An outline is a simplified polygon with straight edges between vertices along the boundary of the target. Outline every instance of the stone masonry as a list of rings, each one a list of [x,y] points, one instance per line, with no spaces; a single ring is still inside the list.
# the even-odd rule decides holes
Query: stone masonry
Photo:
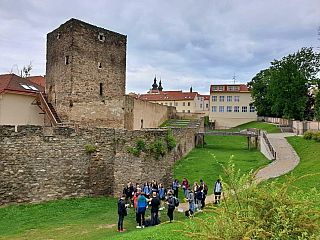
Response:
[[[14,126],[0,126],[0,205],[7,205],[11,203],[34,203],[44,201],[88,196],[99,197],[103,196],[118,197],[128,180],[141,183],[155,179],[169,188],[173,179],[173,164],[194,148],[194,133],[199,130],[195,128],[179,128],[173,129],[172,133],[178,141],[178,146],[170,152],[166,154],[157,161],[152,157],[143,153],[138,157],[127,152],[126,147],[135,147],[135,141],[139,138],[144,140],[146,144],[153,143],[155,139],[163,140],[168,133],[167,129],[158,129],[131,131],[125,129],[103,128],[80,128],[77,134],[72,127],[54,127],[52,136],[43,136],[43,126],[19,126],[16,133]],[[97,146],[97,152],[89,153],[85,149],[87,145]]]

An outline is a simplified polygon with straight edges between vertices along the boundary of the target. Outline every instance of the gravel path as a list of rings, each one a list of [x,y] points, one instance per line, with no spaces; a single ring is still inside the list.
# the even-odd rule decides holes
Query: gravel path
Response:
[[[274,148],[277,154],[277,159],[267,166],[259,171],[256,176],[256,182],[260,182],[267,179],[277,177],[287,173],[294,169],[298,164],[300,160],[297,154],[294,150],[292,146],[288,143],[285,137],[292,136],[296,135],[293,133],[277,133],[273,134],[266,134],[271,144]],[[189,207],[188,203],[181,203],[177,209],[177,210],[182,212],[187,211]],[[210,203],[214,201],[214,194],[207,196],[206,200],[206,204]],[[211,192],[214,190],[210,190]]]

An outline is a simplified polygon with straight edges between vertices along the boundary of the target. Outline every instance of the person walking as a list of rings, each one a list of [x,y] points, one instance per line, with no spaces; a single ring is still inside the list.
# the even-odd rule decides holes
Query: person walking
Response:
[[[222,189],[222,185],[219,178],[218,180],[217,178],[217,180],[214,187],[215,203],[216,204],[218,204],[218,201],[220,205],[220,201]]]
[[[195,213],[194,200],[194,196],[192,191],[189,187],[187,190],[188,194],[187,193],[187,198],[186,198],[189,203],[189,210],[193,212],[190,214],[193,214]]]
[[[189,187],[189,183],[187,179],[186,178],[185,176],[183,179],[183,181],[181,185],[184,191],[185,197],[186,199],[188,194],[187,188],[188,190]]]
[[[119,216],[118,227],[117,231],[123,232],[127,230],[125,229],[123,229],[123,225],[124,217],[127,216],[126,206],[124,202],[125,198],[126,200],[126,196],[124,193],[120,199],[119,199],[117,203],[118,207],[118,214]]]
[[[145,221],[145,214],[146,208],[148,204],[146,199],[145,194],[144,192],[141,192],[141,196],[137,199],[137,206],[136,219],[138,224],[140,224],[135,228],[141,228],[141,223],[142,223],[142,226],[144,229]],[[141,217],[142,218],[142,222],[141,221]]]
[[[151,226],[152,226],[160,224],[159,218],[158,215],[159,208],[160,202],[158,195],[157,197],[157,192],[153,192],[153,196],[150,202],[151,208]]]
[[[169,192],[167,197],[167,201],[165,202],[168,206],[168,210],[167,214],[170,220],[171,223],[173,220],[173,213],[175,209],[175,198],[173,197],[171,192]]]
[[[173,195],[174,197],[178,198],[178,190],[181,185],[180,184],[178,179],[175,179],[172,185],[172,189],[174,190]]]
[[[193,193],[195,201],[194,204],[195,202],[195,207],[197,207],[197,200],[196,195],[199,188],[199,186],[197,182],[194,182],[193,187],[192,191],[193,189]]]

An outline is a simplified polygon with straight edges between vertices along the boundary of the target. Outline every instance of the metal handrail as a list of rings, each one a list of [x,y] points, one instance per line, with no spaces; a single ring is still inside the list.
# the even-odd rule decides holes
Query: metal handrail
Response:
[[[269,149],[274,159],[276,159],[276,152],[270,142],[265,133],[264,131],[263,133],[263,137],[268,146]]]

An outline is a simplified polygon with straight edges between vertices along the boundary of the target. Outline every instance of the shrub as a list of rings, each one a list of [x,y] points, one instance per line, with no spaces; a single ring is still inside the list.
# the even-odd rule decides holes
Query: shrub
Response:
[[[306,140],[311,140],[313,136],[313,133],[315,133],[311,131],[307,131],[303,134],[303,138],[308,139]]]
[[[163,142],[158,140],[155,140],[154,147],[155,159],[158,160],[159,160],[159,156],[161,155],[163,157],[166,153],[165,147]]]
[[[291,177],[287,177],[286,182],[282,184],[275,182],[261,186],[255,182],[255,174],[249,174],[241,175],[239,171],[235,171],[231,160],[227,168],[221,165],[230,181],[230,186],[224,183],[223,198],[219,207],[213,204],[202,212],[209,212],[217,217],[212,216],[204,220],[196,217],[190,220],[190,224],[180,223],[186,227],[185,231],[178,231],[186,233],[184,234],[193,239],[293,239],[316,239],[319,234],[319,212],[315,207],[314,201],[318,201],[320,195],[315,188],[309,193],[304,193],[300,190],[288,191],[294,182],[306,177],[311,177],[311,174],[295,179],[292,174]]]
[[[320,139],[320,132],[319,131],[317,132],[313,132],[312,139],[313,140],[318,141],[319,143]]]
[[[165,138],[165,139],[167,143],[168,152],[169,151],[171,151],[173,149],[177,146],[177,142],[175,138],[171,135],[167,135]]]
[[[95,146],[89,145],[88,144],[85,148],[87,152],[88,152],[92,153],[96,151],[97,147]]]
[[[140,151],[145,149],[145,142],[141,139],[136,139],[136,149]]]
[[[126,147],[127,152],[128,152],[136,156],[139,156],[140,155],[140,151],[137,149],[135,149],[131,147]]]

